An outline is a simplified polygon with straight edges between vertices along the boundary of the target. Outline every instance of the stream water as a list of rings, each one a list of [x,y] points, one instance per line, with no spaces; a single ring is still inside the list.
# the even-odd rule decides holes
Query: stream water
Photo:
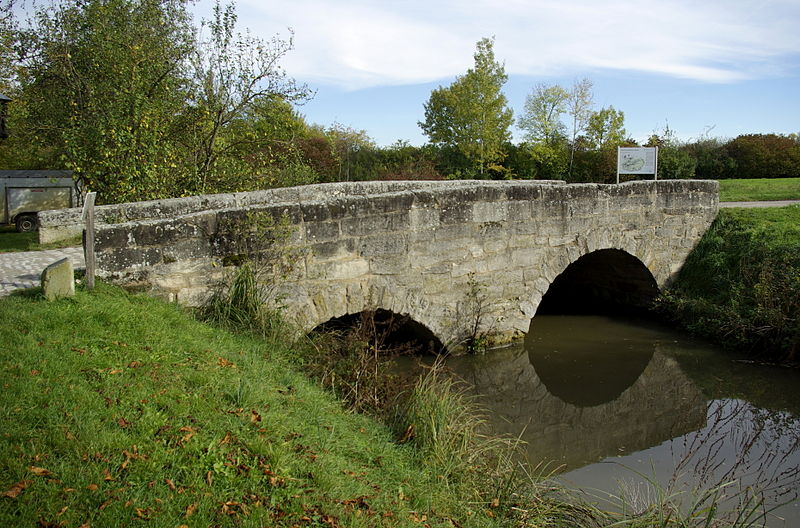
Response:
[[[560,473],[558,478],[572,488],[580,490],[603,507],[614,508],[623,495],[628,506],[638,510],[656,499],[660,492],[690,497],[689,491],[721,489],[722,507],[731,510],[743,501],[764,499],[760,510],[770,528],[800,526],[800,371],[738,362],[709,345],[652,323],[593,316],[553,316],[537,316],[524,343],[478,355],[449,358],[447,366],[472,386],[496,431],[525,439],[529,464]]]

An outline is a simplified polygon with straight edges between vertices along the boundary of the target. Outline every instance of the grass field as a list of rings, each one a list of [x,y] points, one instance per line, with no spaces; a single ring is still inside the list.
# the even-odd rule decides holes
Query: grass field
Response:
[[[720,201],[761,201],[784,200],[800,199],[800,178],[776,178],[774,179],[750,179],[720,180]]]

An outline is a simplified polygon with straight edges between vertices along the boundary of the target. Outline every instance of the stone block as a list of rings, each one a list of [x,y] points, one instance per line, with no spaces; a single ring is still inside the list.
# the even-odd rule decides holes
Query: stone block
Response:
[[[46,267],[41,274],[41,284],[45,298],[52,301],[56,299],[74,296],[75,292],[74,275],[74,269],[71,261],[67,258],[63,258]]]

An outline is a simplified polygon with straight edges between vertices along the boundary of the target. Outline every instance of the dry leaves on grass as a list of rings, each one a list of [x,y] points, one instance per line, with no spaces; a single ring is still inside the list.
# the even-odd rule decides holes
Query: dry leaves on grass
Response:
[[[21,494],[23,490],[29,486],[34,481],[28,480],[24,480],[16,483],[8,490],[2,496],[15,499]]]

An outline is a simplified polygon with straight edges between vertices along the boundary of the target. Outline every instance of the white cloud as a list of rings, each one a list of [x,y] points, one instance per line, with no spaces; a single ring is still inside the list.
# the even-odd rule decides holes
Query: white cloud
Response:
[[[419,83],[444,79],[464,72],[471,65],[475,42],[485,36],[496,36],[495,52],[510,74],[590,74],[592,69],[614,69],[650,72],[708,82],[728,82],[784,73],[787,65],[800,57],[800,3],[795,0],[705,0],[698,2],[667,0],[646,4],[625,0],[508,0],[501,2],[485,0],[376,1],[360,0],[239,0],[240,23],[265,38],[294,29],[296,48],[287,56],[283,66],[297,79],[354,89],[375,86]],[[202,0],[199,9],[204,9],[211,0]]]

